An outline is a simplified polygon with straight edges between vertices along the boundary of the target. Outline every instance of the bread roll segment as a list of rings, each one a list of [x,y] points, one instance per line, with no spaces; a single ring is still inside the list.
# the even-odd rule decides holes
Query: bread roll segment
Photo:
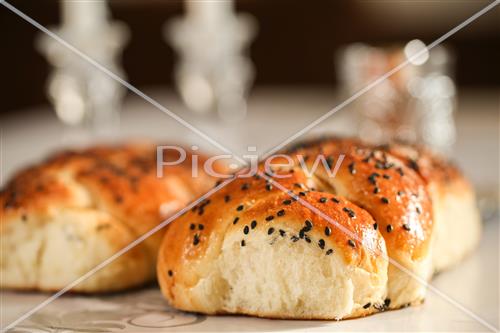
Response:
[[[210,188],[214,181],[200,169],[198,178],[191,178],[191,156],[180,165],[164,167],[164,177],[156,178],[156,145],[144,145],[105,146],[56,154],[45,162],[27,169],[17,174],[0,193],[1,247],[0,265],[1,287],[18,289],[59,290],[75,280],[120,250]],[[76,286],[73,291],[89,293],[121,290],[146,283],[154,279],[157,253],[163,232],[158,232],[107,266]],[[165,160],[175,160],[172,151],[165,151]]]
[[[380,148],[399,158],[418,173],[427,184],[427,188],[433,202],[435,227],[433,243],[433,265],[435,271],[441,271],[455,265],[459,262],[476,247],[479,241],[481,232],[481,222],[474,189],[470,183],[454,165],[423,147],[419,146],[411,146],[400,144],[382,145]]]
[[[431,239],[433,226],[431,201],[423,181],[416,172],[394,157],[382,151],[358,144],[354,141],[347,139],[325,139],[318,142],[303,143],[287,152],[296,159],[307,156],[306,163],[310,170],[319,157],[331,160],[331,169],[342,155],[343,160],[336,175],[330,175],[324,165],[320,164],[313,175],[321,183],[320,190],[341,195],[368,211],[378,224],[387,246],[388,255],[396,263],[389,266],[389,274],[388,297],[390,301],[390,308],[397,308],[411,304],[419,304],[425,296],[425,286],[415,276],[426,282],[432,273]]]
[[[220,313],[236,313],[275,318],[316,319],[337,319],[361,316],[383,310],[387,291],[387,265],[385,243],[372,218],[366,211],[339,196],[312,191],[306,185],[307,179],[297,168],[289,178],[276,180],[282,185],[293,190],[294,194],[325,213],[352,233],[352,238],[332,224],[263,179],[249,178],[237,179],[224,188],[195,210],[187,213],[168,226],[159,255],[158,266],[158,276],[162,292],[172,305],[179,309],[213,314]]]

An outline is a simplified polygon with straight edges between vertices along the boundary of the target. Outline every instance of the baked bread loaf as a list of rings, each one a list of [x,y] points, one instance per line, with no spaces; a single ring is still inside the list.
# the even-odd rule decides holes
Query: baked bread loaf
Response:
[[[164,178],[156,178],[156,146],[152,145],[130,145],[115,147],[97,147],[79,151],[70,151],[58,154],[38,165],[27,169],[17,174],[0,193],[1,242],[0,271],[2,288],[22,289],[57,290],[64,287],[108,258],[213,186],[214,181],[200,169],[197,178],[191,178],[191,155],[181,165],[164,167]],[[163,232],[158,232],[117,259],[107,266],[76,286],[73,291],[89,293],[114,291],[141,285],[154,279],[157,253]],[[164,161],[175,161],[178,157],[173,150],[165,150]]]
[[[377,147],[351,139],[326,138],[302,143],[282,152],[287,155],[272,159],[277,175],[291,174],[288,178],[277,177],[273,179],[292,192],[285,193],[260,177],[237,179],[195,209],[168,225],[159,254],[157,272],[163,294],[172,305],[180,309],[211,314],[236,313],[275,318],[316,319],[341,319],[367,315],[371,313],[420,303],[425,298],[425,281],[429,281],[435,266],[443,268],[455,262],[475,245],[480,230],[473,191],[458,170],[440,158],[420,148],[407,148],[401,145]],[[474,229],[470,235],[462,234],[457,239],[466,246],[460,249],[444,244],[445,233],[437,234],[456,221],[456,205],[464,205],[463,220],[460,224]],[[329,218],[317,214],[293,198],[299,198],[326,214]],[[451,254],[444,261],[436,260],[441,251]]]
[[[339,319],[366,315],[384,309],[387,284],[387,266],[385,242],[369,213],[340,196],[310,190],[307,179],[298,168],[292,173],[290,178],[275,180],[285,187],[293,189],[293,193],[330,216],[355,237],[340,231],[329,222],[294,200],[287,194],[258,177],[236,179],[209,199],[168,226],[158,258],[158,278],[163,294],[173,306],[179,309],[210,314],[236,313],[273,318],[318,319]]]

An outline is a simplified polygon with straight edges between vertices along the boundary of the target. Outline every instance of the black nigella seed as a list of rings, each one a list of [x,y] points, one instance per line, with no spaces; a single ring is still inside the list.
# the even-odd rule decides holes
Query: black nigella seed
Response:
[[[340,201],[336,198],[332,198],[331,200],[336,203],[340,203]]]
[[[271,184],[267,184],[266,186],[266,190],[269,191],[273,190],[272,189],[272,185]]]
[[[298,193],[300,194],[298,195],[302,196],[306,196],[306,193],[302,191]]]
[[[404,176],[404,173],[402,168],[400,167],[399,167],[395,170],[401,175],[399,176]]]
[[[309,220],[305,220],[305,224],[308,230],[308,231],[312,229],[313,225],[313,223]]]
[[[392,232],[393,230],[393,229],[392,225],[388,224],[390,225],[387,225],[386,229],[388,233]]]
[[[168,276],[172,277],[173,275],[173,271],[172,270],[168,270]]]
[[[300,183],[294,183],[294,186],[298,188],[303,188],[303,185]]]
[[[384,173],[383,178],[388,179],[392,178],[389,176],[391,175],[386,174],[385,175]]]
[[[201,215],[199,216],[203,215],[204,211],[203,207],[200,207],[198,213],[198,215]]]
[[[196,228],[195,224],[190,224],[190,230],[194,230]]]
[[[228,195],[227,194],[224,198],[224,200],[226,203],[230,201],[231,197]]]
[[[235,217],[233,221],[233,224],[235,224],[239,221],[239,217]]]
[[[199,236],[200,235],[196,234],[195,233],[193,241],[193,245],[195,245],[199,244],[200,238],[199,240]]]
[[[331,235],[331,231],[330,227],[326,226],[328,227],[325,227],[325,234],[326,236],[330,236]]]
[[[422,214],[421,213],[420,207],[416,207],[416,211],[418,214]]]
[[[333,253],[333,249],[330,249],[326,251],[326,255],[331,255]]]
[[[398,191],[397,194],[399,196],[401,196],[405,193],[402,191]]]
[[[369,302],[363,306],[364,309],[368,309],[371,305],[371,303]]]
[[[321,197],[319,200],[320,203],[325,203],[327,200],[327,198],[325,197]]]
[[[374,194],[376,194],[380,192],[380,191],[379,187],[375,187],[373,191]]]
[[[248,183],[244,183],[241,187],[241,190],[247,190],[249,188],[249,184]]]
[[[372,173],[368,178],[369,182],[374,185],[376,184],[376,178],[380,176],[378,173]]]
[[[293,242],[297,242],[299,239],[299,237],[295,236],[294,234],[291,238],[291,239]]]
[[[248,225],[246,225],[243,230],[244,234],[248,234],[250,229],[249,229]]]
[[[378,225],[379,224],[375,223],[373,225],[374,230],[377,230],[378,229]]]
[[[202,224],[198,224],[198,228],[199,230],[203,230],[204,229],[204,225]]]
[[[391,301],[389,298],[386,298],[384,301],[384,305],[386,308],[390,305]]]
[[[299,236],[301,239],[304,238],[305,234],[304,228],[299,231]]]
[[[270,221],[274,219],[274,216],[272,215],[268,216],[264,219],[269,222]]]
[[[403,228],[408,231],[410,231],[411,230],[409,225],[405,223],[404,225],[403,223]]]
[[[344,207],[343,210],[344,211],[348,214],[349,217],[354,218],[356,217],[355,212],[350,209],[346,207]]]
[[[277,216],[279,216],[280,217],[285,215],[285,211],[282,209],[277,212]]]
[[[324,249],[325,245],[325,241],[322,239],[321,238],[318,242],[318,246],[322,249]]]
[[[389,199],[385,197],[382,197],[381,200],[382,203],[387,204],[389,203]]]
[[[350,239],[348,241],[348,245],[354,248],[356,245],[354,241]]]
[[[418,172],[419,170],[418,162],[416,160],[410,159],[408,163],[408,166],[414,170]]]
[[[284,230],[280,229],[279,232],[282,237],[283,237],[287,234],[286,233]]]
[[[283,201],[283,204],[285,205],[289,205],[293,202],[289,199],[287,199]]]
[[[268,235],[271,235],[274,231],[275,229],[271,227],[271,228],[268,229]]]
[[[307,243],[311,243],[311,239],[307,236],[304,237],[304,238]]]
[[[240,205],[237,207],[237,211],[242,211],[244,209],[244,205]]]
[[[356,174],[355,163],[353,162],[349,164],[348,167],[350,173],[352,174]]]
[[[255,228],[257,225],[257,221],[255,220],[254,219],[251,223],[251,229],[255,229]]]
[[[246,244],[244,239],[242,240],[241,241],[241,245],[243,248]]]

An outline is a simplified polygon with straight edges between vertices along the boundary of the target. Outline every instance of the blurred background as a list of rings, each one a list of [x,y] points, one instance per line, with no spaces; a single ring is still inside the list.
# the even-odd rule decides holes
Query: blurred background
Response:
[[[395,139],[423,143],[457,160],[472,177],[475,183],[490,187],[498,182],[498,126],[500,75],[500,11],[498,6],[429,52],[424,47],[486,6],[491,1],[391,1],[387,0],[341,1],[316,1],[312,4],[297,0],[275,1],[249,0],[196,1],[124,0],[95,1],[11,0],[11,4],[119,76],[236,153],[244,154],[249,146],[255,146],[260,154],[285,140],[388,71],[406,61],[410,64],[311,130],[309,134],[329,133],[354,135],[377,142]],[[0,6],[0,23],[2,78],[0,82],[0,114],[4,139],[4,156],[10,157],[4,169],[7,173],[62,146],[108,138],[140,138],[196,144],[214,152],[218,151],[206,140],[181,125],[86,62],[6,8]]]
[[[249,55],[255,66],[255,87],[274,85],[286,86],[319,85],[334,87],[339,84],[338,73],[334,65],[334,54],[344,45],[355,42],[362,42],[379,45],[402,43],[417,38],[429,43],[489,3],[489,1],[315,1],[313,5],[297,0],[270,1],[248,0],[235,0],[236,11],[251,14],[257,21],[258,31],[249,48]],[[183,1],[171,0],[110,0],[109,5],[112,17],[125,23],[130,31],[130,36],[121,56],[123,68],[130,82],[138,87],[172,85],[174,76],[174,66],[177,56],[171,44],[164,41],[163,28],[166,21],[185,12]],[[50,71],[50,66],[43,54],[35,50],[35,40],[39,31],[5,9],[0,11],[0,34],[2,42],[2,76],[10,78],[1,80],[2,112],[18,112],[24,108],[48,102],[44,87]],[[498,7],[446,42],[456,55],[455,78],[459,89],[479,88],[498,88],[500,84],[500,15]],[[60,1],[46,0],[10,0],[12,4],[45,26],[58,25],[61,21]]]

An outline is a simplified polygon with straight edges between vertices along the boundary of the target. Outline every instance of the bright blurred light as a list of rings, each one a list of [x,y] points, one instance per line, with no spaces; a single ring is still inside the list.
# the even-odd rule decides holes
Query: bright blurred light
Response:
[[[416,65],[421,65],[425,63],[429,58],[429,52],[425,44],[420,40],[416,39],[407,43],[404,49],[404,53],[411,64]]]
[[[188,75],[180,76],[179,80],[180,90],[182,96],[185,102],[189,108],[197,112],[204,113],[210,111],[214,104],[214,95],[211,84],[205,78],[200,75],[192,75]]]

